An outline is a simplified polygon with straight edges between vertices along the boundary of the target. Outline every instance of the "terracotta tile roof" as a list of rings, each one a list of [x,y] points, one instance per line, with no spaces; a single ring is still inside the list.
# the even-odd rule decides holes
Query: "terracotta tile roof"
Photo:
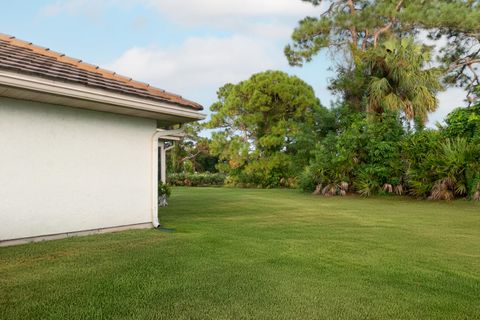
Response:
[[[128,95],[131,95],[143,98],[172,103],[195,110],[204,110],[200,104],[185,99],[180,96],[132,79],[81,61],[81,60],[69,57],[63,54],[20,40],[8,35],[0,34],[0,69],[6,69],[21,73],[29,74],[57,80],[75,83]]]

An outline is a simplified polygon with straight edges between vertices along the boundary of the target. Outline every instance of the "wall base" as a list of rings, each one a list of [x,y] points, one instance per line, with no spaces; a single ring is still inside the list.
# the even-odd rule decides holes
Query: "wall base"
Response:
[[[35,242],[62,239],[70,237],[91,235],[122,231],[136,229],[144,229],[153,228],[152,224],[151,222],[142,223],[129,225],[95,229],[86,230],[71,232],[55,234],[38,236],[15,239],[3,240],[0,241],[0,247],[12,246],[17,245]]]

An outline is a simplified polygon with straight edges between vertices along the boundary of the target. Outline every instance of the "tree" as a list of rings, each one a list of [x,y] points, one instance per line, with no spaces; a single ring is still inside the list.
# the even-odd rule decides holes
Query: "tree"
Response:
[[[369,121],[364,114],[358,112],[341,132],[332,133],[318,143],[315,149],[314,158],[310,166],[306,168],[300,179],[300,185],[305,190],[312,190],[316,187],[316,193],[327,195],[345,195],[347,191],[356,191],[364,195],[369,195],[381,192],[384,188],[392,192],[402,193],[403,187],[403,166],[400,155],[400,142],[404,135],[404,128],[398,118],[398,113],[392,112],[386,112],[379,116],[382,121]]]
[[[207,127],[219,130],[212,134],[212,151],[217,154],[222,162],[219,166],[221,170],[229,173],[234,182],[252,184],[272,187],[292,184],[291,179],[296,171],[302,170],[309,160],[310,152],[316,140],[315,124],[317,120],[317,115],[324,110],[315,96],[313,89],[299,78],[279,71],[269,71],[253,75],[250,79],[234,84],[227,84],[218,90],[218,101],[211,106],[212,117]]]
[[[476,104],[467,108],[458,108],[448,114],[445,120],[446,126],[442,128],[447,136],[452,137],[463,137],[475,143],[480,144],[480,103]]]
[[[337,69],[339,76],[332,84],[332,89],[341,93],[354,110],[361,111],[363,107],[362,93],[365,89],[365,80],[369,75],[364,73],[360,65],[368,51],[375,49],[389,39],[410,37],[416,36],[421,30],[431,30],[431,36],[449,35],[451,39],[458,39],[455,53],[450,49],[444,52],[442,59],[442,70],[450,82],[456,81],[448,78],[457,72],[456,79],[460,79],[459,72],[465,75],[465,70],[470,71],[470,77],[479,81],[474,71],[473,64],[479,61],[474,39],[478,42],[480,19],[478,1],[464,0],[335,0],[331,1],[311,0],[302,0],[311,3],[321,10],[318,17],[308,17],[300,21],[298,26],[292,34],[292,43],[286,46],[285,53],[291,65],[298,66],[310,61],[321,51],[327,49],[335,52],[337,58],[340,53],[344,53],[341,59],[337,59]],[[452,20],[459,22],[459,24],[451,23],[448,19],[456,15]],[[454,37],[461,34],[462,40]]]
[[[190,123],[183,126],[186,136],[180,141],[175,143],[167,154],[167,168],[171,173],[190,172],[203,172],[205,171],[212,172],[216,171],[215,167],[218,162],[218,158],[210,153],[210,142],[208,138],[200,136],[200,133],[203,129],[203,124],[197,123]]]
[[[434,112],[439,104],[435,94],[443,88],[439,79],[441,71],[437,68],[426,68],[427,64],[430,60],[430,48],[415,43],[412,37],[400,39],[392,38],[381,43],[377,47],[373,47],[361,52],[357,52],[354,65],[351,69],[340,67],[337,77],[331,84],[330,88],[343,94],[344,101],[355,111],[367,111],[375,115],[381,114],[387,111],[402,111],[407,120],[414,120],[420,128],[426,122],[429,112]]]
[[[467,99],[471,105],[478,97],[475,93],[475,87],[480,85],[479,71],[478,67],[480,63],[480,1],[476,0],[444,0],[442,1],[432,1],[426,14],[421,15],[421,21],[420,25],[425,29],[429,30],[429,36],[431,39],[438,40],[442,39],[443,44],[438,52],[440,53],[439,60],[443,67],[445,74],[444,80],[448,83],[455,84],[466,89],[468,93]],[[419,14],[413,14],[416,9],[418,13],[423,11],[421,6],[417,4],[417,8],[412,8],[412,17],[419,16]]]
[[[362,56],[362,61],[358,63],[370,79],[365,92],[365,96],[367,103],[367,111],[372,111],[378,114],[387,110],[402,111],[408,120],[415,120],[423,124],[427,119],[428,113],[435,111],[438,105],[436,94],[442,87],[439,81],[439,70],[435,68],[428,69],[424,66],[430,59],[430,52],[429,48],[414,43],[413,38],[404,38],[400,41],[392,38],[376,48],[369,49]]]
[[[386,36],[395,32],[400,32],[399,27],[400,15],[401,11],[409,1],[399,0],[394,1],[388,0],[334,0],[329,2],[328,9],[324,10],[319,17],[307,17],[300,21],[292,36],[293,43],[286,46],[285,53],[291,65],[301,66],[304,62],[308,62],[323,49],[331,49],[343,51],[347,54],[347,58],[354,58],[356,51],[364,51],[371,47],[376,47],[381,37]],[[321,0],[301,0],[310,3],[317,7],[328,3]]]

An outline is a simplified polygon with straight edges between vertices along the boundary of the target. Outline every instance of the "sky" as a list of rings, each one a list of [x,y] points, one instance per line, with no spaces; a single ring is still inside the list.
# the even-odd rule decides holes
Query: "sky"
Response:
[[[235,83],[249,78],[252,74],[267,70],[281,70],[301,78],[312,86],[323,105],[328,106],[336,99],[327,89],[329,80],[334,76],[331,57],[325,53],[320,54],[312,61],[301,68],[289,66],[282,50],[289,41],[291,33],[300,19],[306,16],[318,16],[322,10],[299,0],[63,0],[18,0],[14,1],[0,0],[2,16],[0,20],[0,32],[4,33],[65,54],[181,95],[204,105],[207,115],[209,107],[215,100],[217,89],[227,83]],[[449,89],[439,95],[440,105],[438,110],[430,116],[429,126],[433,126],[455,108],[464,105],[465,93],[460,89]]]

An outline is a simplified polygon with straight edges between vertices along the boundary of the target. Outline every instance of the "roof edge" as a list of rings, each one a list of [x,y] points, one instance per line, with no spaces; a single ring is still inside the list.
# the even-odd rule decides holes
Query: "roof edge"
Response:
[[[197,121],[205,119],[206,115],[198,111],[181,107],[173,103],[156,101],[128,95],[121,94],[71,83],[59,82],[42,78],[20,74],[16,72],[9,72],[0,70],[0,86],[25,90],[47,94],[79,100],[96,102],[106,104],[113,106],[110,112],[122,114],[121,112],[115,112],[115,106],[131,109],[169,117],[177,117],[189,120],[183,122]]]
[[[84,62],[80,59],[73,58],[61,53],[51,50],[48,48],[39,46],[27,41],[22,40],[10,35],[0,33],[0,39],[13,45],[31,50],[36,53],[46,56],[54,58],[61,62],[69,64],[83,70],[97,73],[106,78],[118,81],[135,88],[145,90],[154,95],[165,98],[178,105],[200,111],[205,109],[202,105],[193,101],[184,98],[180,95],[152,86],[150,84],[134,80],[132,78],[121,75],[109,70],[101,68],[98,66]]]

